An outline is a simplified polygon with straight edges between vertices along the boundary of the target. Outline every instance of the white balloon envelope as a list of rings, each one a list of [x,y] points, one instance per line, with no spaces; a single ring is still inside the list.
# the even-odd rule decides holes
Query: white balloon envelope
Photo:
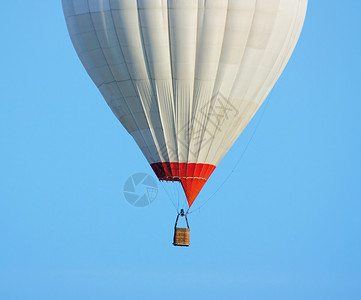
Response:
[[[112,111],[136,142],[160,180],[181,182],[190,206],[219,162],[258,110],[284,69],[298,40],[304,21],[308,0],[62,0],[63,7],[70,36],[76,51],[87,72],[99,89]]]

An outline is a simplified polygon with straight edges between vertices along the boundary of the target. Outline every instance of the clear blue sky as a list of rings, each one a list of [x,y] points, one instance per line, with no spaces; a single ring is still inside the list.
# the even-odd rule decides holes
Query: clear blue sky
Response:
[[[332,0],[310,1],[304,29],[291,61],[274,89],[263,118],[243,158],[230,179],[206,206],[188,217],[191,224],[191,248],[174,248],[171,243],[176,213],[163,188],[152,205],[144,209],[134,208],[125,201],[122,193],[124,181],[135,172],[153,173],[131,138],[114,117],[80,63],[68,37],[60,1],[13,1],[4,1],[0,14],[1,44],[0,152],[0,299],[258,299],[361,300],[361,82],[361,2],[357,0],[338,1]],[[259,113],[215,171],[194,206],[209,198],[232,169],[250,138],[260,115]]]

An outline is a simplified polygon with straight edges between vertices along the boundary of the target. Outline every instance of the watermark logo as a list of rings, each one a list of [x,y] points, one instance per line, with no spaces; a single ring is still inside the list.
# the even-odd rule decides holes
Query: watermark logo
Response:
[[[144,173],[136,173],[129,177],[124,184],[123,193],[126,200],[129,204],[135,207],[145,207],[151,204],[156,198],[158,194],[158,186],[157,182],[153,177],[148,174]]]
[[[213,142],[217,135],[225,134],[224,129],[227,129],[230,121],[239,116],[239,111],[232,103],[232,101],[220,93],[216,94],[209,102],[197,109],[197,113],[191,118],[190,122],[184,125],[175,132],[178,148],[185,149],[187,151],[180,151],[174,148],[170,145],[163,144],[159,151],[162,157],[178,157],[179,161],[186,161],[189,155],[197,157],[199,149],[210,146],[208,145]],[[223,125],[228,122],[225,127]],[[185,157],[181,156],[183,155],[188,155]]]

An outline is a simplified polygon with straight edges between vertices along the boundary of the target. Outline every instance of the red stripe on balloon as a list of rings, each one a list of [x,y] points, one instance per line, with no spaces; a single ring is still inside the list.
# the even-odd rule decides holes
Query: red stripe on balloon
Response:
[[[189,206],[190,207],[208,179],[216,167],[216,166],[208,164],[196,163],[183,163],[162,162],[158,163],[151,164],[152,169],[160,180],[167,181],[180,181],[185,192]]]

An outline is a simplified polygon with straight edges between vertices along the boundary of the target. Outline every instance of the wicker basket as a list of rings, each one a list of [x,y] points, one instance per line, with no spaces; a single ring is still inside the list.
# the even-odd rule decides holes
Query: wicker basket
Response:
[[[177,228],[176,226],[174,234],[174,238],[173,245],[176,246],[186,246],[186,247],[190,245],[190,229],[188,228]]]

